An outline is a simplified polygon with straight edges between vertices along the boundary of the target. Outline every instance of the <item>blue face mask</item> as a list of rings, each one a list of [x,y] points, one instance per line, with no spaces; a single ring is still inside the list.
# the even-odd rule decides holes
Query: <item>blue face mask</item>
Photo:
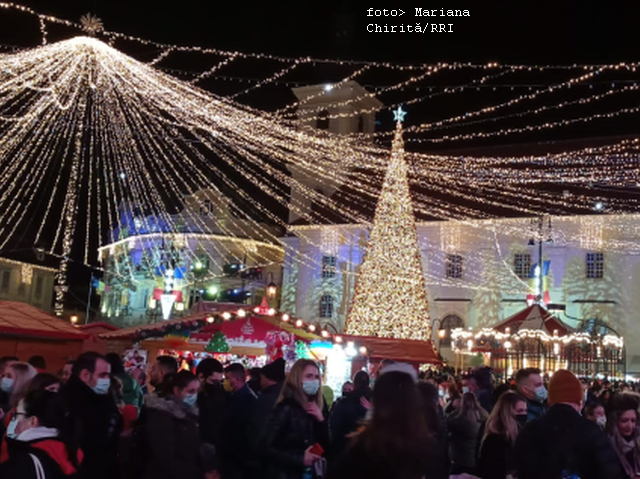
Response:
[[[538,402],[543,402],[547,399],[548,395],[548,391],[547,390],[544,386],[541,386],[535,389],[535,397]]]
[[[191,407],[195,406],[195,405],[197,401],[197,394],[189,394],[191,395],[186,395],[183,399],[183,403],[188,406]]]
[[[307,381],[303,381],[302,386],[303,390],[306,394],[310,396],[314,396],[318,392],[320,385],[319,380],[311,380]]]
[[[96,380],[96,385],[92,387],[92,389],[96,394],[101,395],[105,395],[108,393],[110,386],[110,378],[100,378]]]
[[[1,390],[6,393],[11,393],[13,389],[14,380],[10,378],[4,376],[0,382],[0,390]]]
[[[7,428],[6,432],[6,436],[11,439],[16,439],[17,435],[16,430],[18,420],[17,416],[12,418]]]

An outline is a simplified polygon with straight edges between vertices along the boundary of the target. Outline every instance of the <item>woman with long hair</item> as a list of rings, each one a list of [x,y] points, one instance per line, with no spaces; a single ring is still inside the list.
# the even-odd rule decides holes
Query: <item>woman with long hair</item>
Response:
[[[57,393],[42,389],[29,392],[18,404],[12,424],[16,435],[11,447],[11,457],[0,466],[0,477],[28,479],[57,479],[67,477],[75,477],[83,458],[83,454],[77,447],[77,442],[70,436],[69,424],[65,417],[61,402],[56,400]]]
[[[463,394],[459,410],[448,418],[447,425],[448,426],[450,455],[452,462],[452,474],[473,474],[476,472],[477,464],[476,456],[479,432],[482,425],[487,419],[488,414],[480,405],[473,393],[468,392]]]
[[[640,474],[640,431],[639,427],[640,415],[639,411],[640,403],[640,397],[636,394],[624,393],[620,393],[612,397],[611,402],[611,412],[607,430],[609,437],[625,471],[629,478],[634,478]]]
[[[389,371],[380,375],[374,385],[372,403],[372,418],[363,431],[353,438],[353,442],[343,458],[328,477],[331,479],[421,479],[425,474],[429,458],[425,451],[430,441],[420,394],[411,375],[401,371]]]
[[[428,382],[419,382],[417,386],[423,403],[423,411],[429,436],[429,440],[426,446],[425,451],[428,457],[427,466],[425,473],[425,479],[448,479],[450,464],[448,452],[448,442],[446,426],[443,413],[439,402],[440,398],[438,393],[441,389]]]
[[[28,383],[38,374],[35,368],[26,362],[16,362],[7,367],[3,376],[0,382],[0,389],[9,395],[9,404],[11,408],[15,408],[20,400],[26,395]]]
[[[286,379],[275,407],[270,413],[263,428],[259,448],[267,467],[265,478],[276,479],[293,479],[312,478],[317,467],[319,471],[325,466],[321,452],[328,449],[328,431],[327,416],[321,391],[321,377],[319,368],[315,362],[307,359],[299,359],[293,366]]]
[[[516,438],[521,428],[526,422],[527,407],[525,399],[517,393],[509,391],[501,395],[488,418],[485,427],[484,436],[481,443],[478,465],[479,476],[483,479],[504,479],[509,473],[513,473],[516,468],[514,463],[513,450]]]

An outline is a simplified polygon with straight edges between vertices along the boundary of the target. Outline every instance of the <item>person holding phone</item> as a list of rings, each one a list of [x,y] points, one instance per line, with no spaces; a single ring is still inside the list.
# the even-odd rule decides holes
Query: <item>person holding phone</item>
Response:
[[[315,362],[305,359],[300,359],[293,366],[285,382],[275,407],[270,413],[262,430],[259,450],[266,465],[265,479],[311,479],[323,475],[326,464],[323,455],[328,443],[327,412],[322,399],[320,370]]]

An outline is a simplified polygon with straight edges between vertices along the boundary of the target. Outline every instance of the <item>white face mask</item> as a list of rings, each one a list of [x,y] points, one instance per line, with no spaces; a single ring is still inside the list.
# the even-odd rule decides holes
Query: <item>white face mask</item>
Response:
[[[596,418],[596,422],[599,426],[603,428],[606,426],[607,420],[606,416],[600,416]]]

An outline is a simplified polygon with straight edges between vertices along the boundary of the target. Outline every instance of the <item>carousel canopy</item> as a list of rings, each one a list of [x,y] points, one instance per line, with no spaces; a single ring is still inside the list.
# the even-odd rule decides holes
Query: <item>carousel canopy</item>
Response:
[[[552,337],[556,330],[558,336],[563,336],[571,332],[571,328],[538,304],[534,304],[515,314],[496,325],[491,328],[505,334],[508,327],[510,333],[514,334],[521,330],[542,330]]]

